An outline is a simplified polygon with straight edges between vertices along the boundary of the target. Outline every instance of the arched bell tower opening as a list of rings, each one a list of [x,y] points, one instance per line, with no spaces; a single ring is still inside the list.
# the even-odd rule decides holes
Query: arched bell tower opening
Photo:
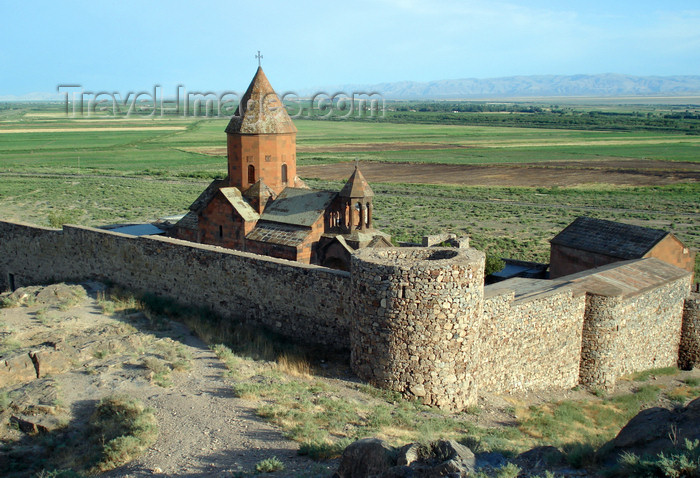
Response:
[[[255,173],[255,168],[253,165],[249,165],[248,168],[248,184],[250,185],[254,184],[256,180]]]

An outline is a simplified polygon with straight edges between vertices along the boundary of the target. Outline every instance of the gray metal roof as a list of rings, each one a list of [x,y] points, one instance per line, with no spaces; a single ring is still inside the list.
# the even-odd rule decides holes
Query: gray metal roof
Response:
[[[641,258],[669,233],[665,231],[616,222],[586,217],[579,217],[549,242],[553,244],[600,254],[621,259],[630,259]]]
[[[151,224],[134,224],[110,229],[111,232],[114,232],[136,236],[157,235],[166,233],[165,231]]]
[[[281,193],[265,210],[260,217],[261,220],[286,224],[310,227],[325,211],[338,194],[335,192],[286,187]]]

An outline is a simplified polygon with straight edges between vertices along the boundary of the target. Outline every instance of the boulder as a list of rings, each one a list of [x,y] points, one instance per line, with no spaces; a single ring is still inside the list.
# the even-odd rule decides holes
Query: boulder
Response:
[[[65,418],[65,414],[63,417],[52,415],[45,415],[41,414],[37,415],[13,414],[10,418],[10,423],[15,426],[21,431],[28,434],[49,433],[64,427],[66,423]]]
[[[348,446],[343,452],[338,470],[334,476],[338,478],[359,478],[380,477],[395,464],[394,457],[394,448],[382,440],[371,438],[367,438],[355,442]]]
[[[562,463],[565,459],[565,455],[557,448],[553,446],[540,446],[531,449],[520,454],[516,457],[515,462],[523,467],[527,469],[543,467],[547,465]]]
[[[373,439],[367,439],[356,442],[348,447],[343,454],[338,471],[335,476],[339,478],[353,477],[410,478],[464,477],[475,470],[475,457],[470,449],[452,440],[444,440],[423,444],[413,443],[396,450],[390,447],[384,441]]]
[[[58,350],[55,345],[51,347],[43,347],[33,351],[29,354],[35,366],[37,378],[43,377],[48,374],[56,374],[65,372],[73,368],[73,362],[68,351]]]
[[[691,440],[700,439],[700,397],[690,402],[687,406],[672,410],[656,407],[644,410],[631,419],[625,427],[618,433],[617,437],[610,442],[603,449],[608,449],[617,456],[626,451],[638,455],[656,455],[667,450],[683,444],[686,439]]]
[[[26,353],[22,353],[0,359],[0,388],[12,385],[31,381],[37,378],[37,373],[33,362],[30,356]]]

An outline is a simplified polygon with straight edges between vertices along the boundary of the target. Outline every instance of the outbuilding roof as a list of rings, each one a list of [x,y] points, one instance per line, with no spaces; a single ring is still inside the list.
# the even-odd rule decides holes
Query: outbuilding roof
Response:
[[[670,233],[666,231],[617,222],[586,217],[579,217],[550,241],[553,244],[627,260],[644,257],[652,248]]]
[[[258,67],[255,75],[248,88],[240,101],[238,106],[225,131],[230,134],[236,133],[245,134],[270,134],[293,133],[297,131],[283,104],[271,86],[261,67]]]

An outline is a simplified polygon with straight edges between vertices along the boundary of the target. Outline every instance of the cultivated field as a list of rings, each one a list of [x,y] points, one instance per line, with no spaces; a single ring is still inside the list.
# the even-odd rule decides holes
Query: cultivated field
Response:
[[[143,392],[138,396],[158,410],[162,438],[129,470],[197,469],[203,477],[236,471],[247,477],[272,451],[270,437],[282,434],[298,443],[280,442],[276,452],[290,470],[310,465],[293,454],[304,454],[318,461],[338,456],[344,445],[359,437],[378,436],[398,445],[417,439],[453,437],[481,452],[497,451],[508,457],[537,445],[555,445],[565,453],[552,462],[539,460],[541,468],[552,466],[566,476],[572,467],[596,466],[594,451],[618,432],[642,407],[681,405],[700,395],[699,371],[681,372],[672,367],[638,374],[623,379],[613,397],[578,389],[554,394],[487,396],[465,414],[447,415],[354,381],[345,361],[306,350],[239,327],[202,313],[116,291],[98,298],[99,304],[133,340],[155,325],[184,320],[213,351],[197,346],[192,373],[173,373],[177,367],[149,358],[160,350],[136,350],[139,367],[128,367]],[[297,124],[299,173],[310,186],[339,190],[357,158],[374,191],[376,224],[399,241],[417,241],[423,233],[450,232],[471,235],[473,245],[494,255],[548,261],[549,239],[578,216],[585,215],[671,230],[691,247],[700,248],[700,136],[670,131],[500,127],[379,122],[300,120]],[[226,175],[224,119],[178,118],[66,118],[56,106],[0,105],[0,218],[56,226],[66,222],[90,225],[146,221],[183,212],[213,178]],[[27,303],[4,296],[0,357],[36,344],[23,342],[30,326],[53,329],[79,313],[67,306]],[[98,350],[85,371],[74,371],[83,380],[94,382],[109,374],[121,374],[130,362]],[[15,410],[15,391],[0,390],[0,413]],[[211,352],[227,366],[227,375],[203,373],[204,367],[221,367]],[[309,477],[335,468],[334,462],[309,467]],[[184,445],[179,441],[184,424],[198,423]],[[65,387],[57,399],[66,400],[85,387]],[[199,400],[211,413],[191,415],[190,407]],[[180,331],[174,338],[187,346],[196,339]],[[230,420],[224,423],[212,403],[225,407]],[[59,401],[54,408],[65,415],[71,407]],[[240,455],[231,455],[232,443],[242,446]],[[25,463],[30,469],[45,466],[32,460]],[[214,428],[199,420],[204,416],[218,425]],[[227,453],[213,451],[223,443],[230,449]],[[164,372],[172,382],[156,383]],[[7,438],[8,450],[19,443]],[[260,445],[252,437],[267,437]]]
[[[501,256],[548,261],[548,240],[577,216],[585,215],[668,229],[692,247],[700,248],[700,136],[682,133],[635,130],[611,131],[349,121],[295,120],[298,130],[298,173],[312,186],[339,188],[357,158],[377,195],[375,202],[376,224],[399,240],[416,241],[424,234],[447,231],[471,235],[475,246]],[[56,106],[5,106],[0,112],[0,217],[54,226],[66,221],[90,225],[153,220],[164,216],[182,213],[212,178],[226,175],[224,119],[169,117],[68,117]]]

